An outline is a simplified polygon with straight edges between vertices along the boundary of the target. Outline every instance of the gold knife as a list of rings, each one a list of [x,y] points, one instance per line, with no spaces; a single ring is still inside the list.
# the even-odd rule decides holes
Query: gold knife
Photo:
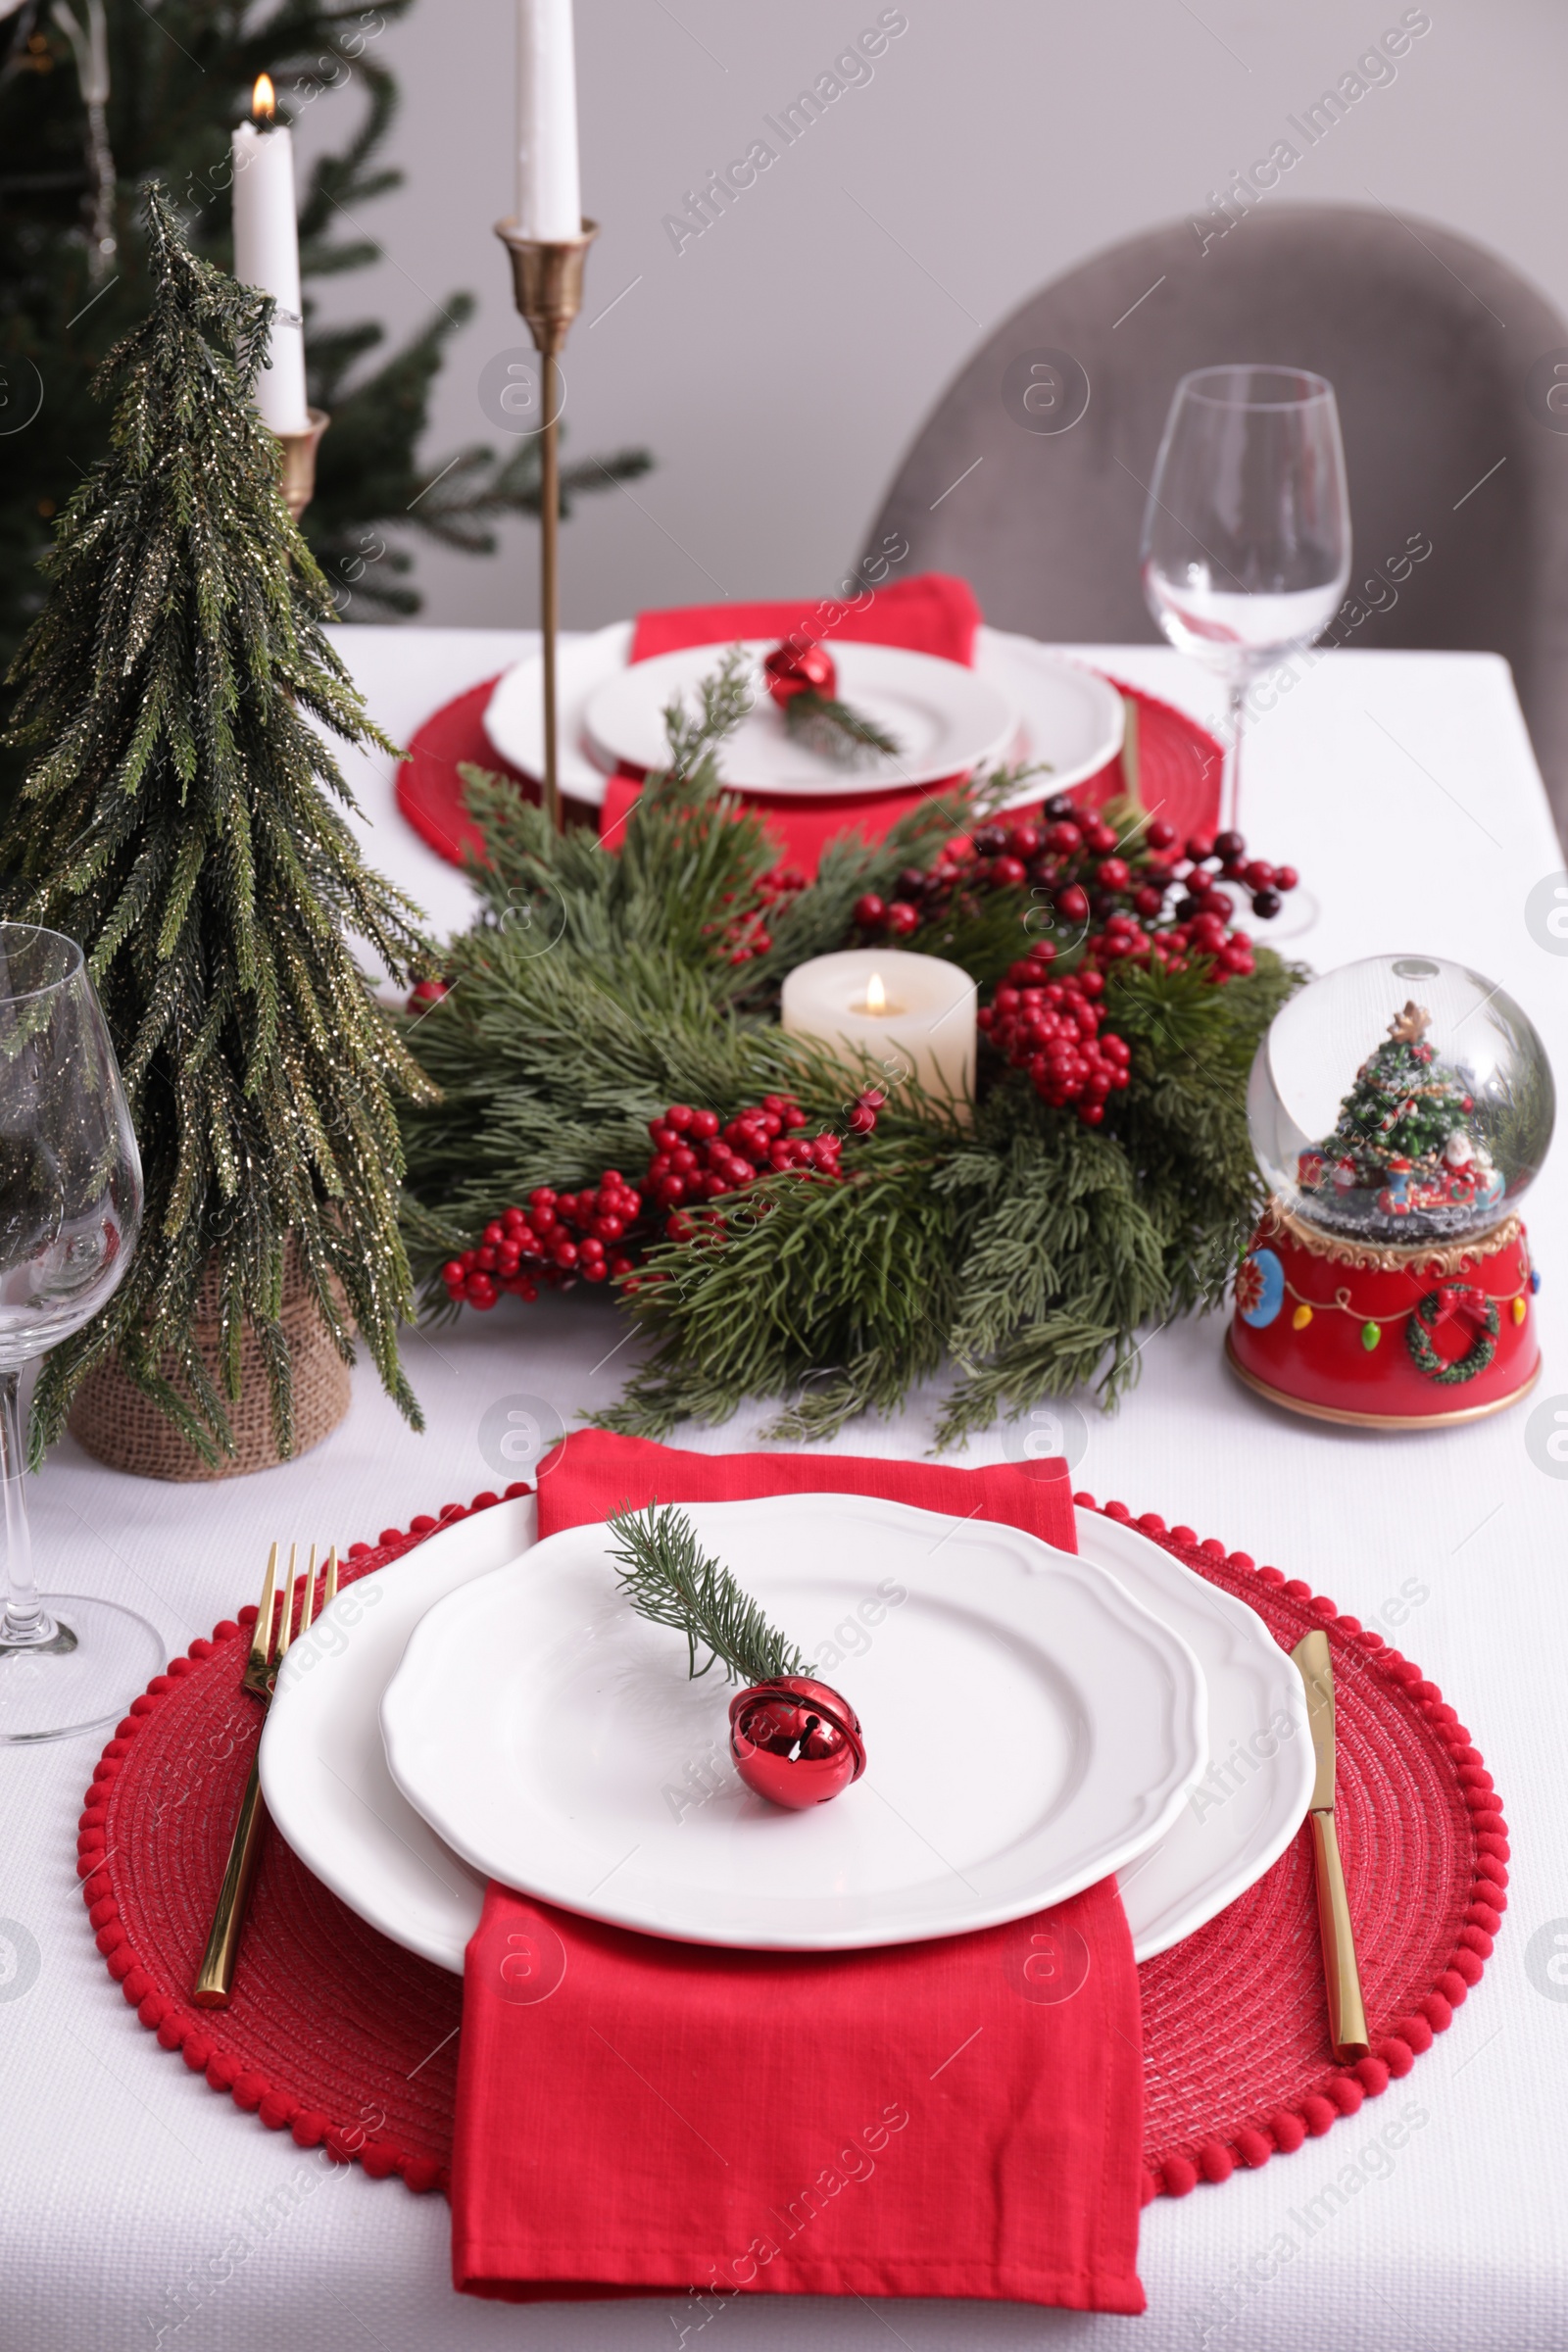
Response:
[[[1291,1652],[1305,1687],[1316,1772],[1309,1812],[1314,1847],[1319,1923],[1327,1984],[1330,2035],[1335,2057],[1345,2062],[1367,2055],[1369,2047],[1347,1891],[1335,1828],[1336,1737],[1332,1664],[1327,1633],[1315,1628]]]
[[[1124,716],[1124,733],[1121,757],[1123,798],[1135,808],[1142,808],[1140,769],[1140,707],[1130,694],[1123,693]]]

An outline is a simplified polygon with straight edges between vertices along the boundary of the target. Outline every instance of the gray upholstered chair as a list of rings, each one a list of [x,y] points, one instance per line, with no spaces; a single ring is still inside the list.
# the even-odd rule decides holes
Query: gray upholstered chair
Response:
[[[1436,225],[1361,207],[1290,207],[1267,199],[1219,235],[1220,218],[1160,228],[1103,252],[1028,299],[963,367],[907,452],[867,544],[874,550],[899,531],[911,546],[907,566],[965,572],[994,624],[1062,641],[1157,639],[1139,586],[1138,544],[1143,507],[1172,388],[1184,371],[1224,361],[1268,362],[1312,368],[1335,383],[1344,426],[1354,533],[1352,592],[1417,538],[1433,549],[1396,587],[1373,586],[1373,611],[1348,639],[1358,646],[1494,650],[1508,658],[1559,822],[1568,836],[1568,326],[1538,291],[1492,254]],[[1084,397],[1072,362],[1088,376],[1088,406],[1068,430],[1054,430]]]

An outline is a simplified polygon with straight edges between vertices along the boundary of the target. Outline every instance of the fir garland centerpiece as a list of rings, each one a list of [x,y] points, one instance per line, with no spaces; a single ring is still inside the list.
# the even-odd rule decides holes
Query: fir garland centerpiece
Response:
[[[251,402],[272,305],[189,252],[166,195],[151,189],[144,217],[154,294],[148,318],[104,361],[98,388],[114,405],[110,449],[72,498],[46,565],[47,600],[16,662],[16,741],[35,757],[0,826],[0,910],[60,929],[82,944],[121,1063],[145,1168],[145,1211],[138,1252],[112,1302],[47,1359],[32,1403],[34,1455],[58,1435],[84,1378],[108,1367],[184,1441],[159,1475],[191,1476],[234,1456],[233,1410],[259,1388],[277,1454],[294,1450],[299,1351],[314,1340],[349,1362],[357,1324],[390,1394],[416,1424],[417,1408],[399,1362],[397,1325],[413,1301],[397,1208],[401,1154],[395,1097],[427,1102],[433,1091],[356,966],[349,940],[360,939],[405,983],[428,963],[415,906],[367,867],[343,811],[352,801],[317,720],[345,741],[393,749],[371,723],[325,633],[332,598],[278,492],[279,448]]]
[[[949,1359],[958,1375],[937,1419],[937,1446],[1086,1385],[1110,1401],[1136,1377],[1142,1331],[1219,1299],[1261,1200],[1245,1116],[1246,1080],[1258,1040],[1300,973],[1233,930],[1227,882],[1267,915],[1297,877],[1249,858],[1238,835],[1178,843],[1170,825],[1128,806],[1086,814],[1059,795],[1034,824],[994,815],[1022,780],[1016,771],[922,806],[875,843],[848,830],[828,842],[813,881],[780,869],[762,817],[718,784],[714,753],[746,705],[739,653],[709,681],[697,713],[671,709],[669,766],[643,789],[612,853],[585,830],[557,835],[511,785],[468,770],[466,798],[486,846],[472,873],[483,906],[420,1004],[419,1054],[442,1099],[405,1111],[410,1245],[431,1307],[487,1309],[549,1286],[613,1287],[645,1346],[608,1427],[662,1438],[685,1417],[719,1422],[751,1396],[782,1400],[770,1436],[816,1441],[866,1409],[889,1413]],[[980,1081],[973,1112],[829,1053],[779,1028],[781,982],[804,959],[872,938],[950,958],[982,989]]]

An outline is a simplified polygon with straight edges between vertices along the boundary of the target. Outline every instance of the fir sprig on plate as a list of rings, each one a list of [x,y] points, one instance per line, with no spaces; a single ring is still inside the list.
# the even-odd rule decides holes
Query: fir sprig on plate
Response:
[[[711,761],[718,746],[734,731],[751,707],[752,697],[747,675],[748,664],[744,647],[735,644],[726,651],[716,669],[699,684],[699,708],[693,713],[678,697],[663,708],[669,761],[662,773],[665,781],[683,782]]]
[[[644,1513],[624,1509],[611,1518],[621,1589],[632,1607],[649,1621],[680,1631],[688,1641],[689,1678],[700,1679],[718,1661],[724,1665],[728,1680],[753,1685],[807,1673],[807,1661],[715,1556],[703,1553],[692,1521],[680,1510],[650,1504]],[[710,1652],[703,1666],[697,1663],[700,1647]]]
[[[814,756],[838,765],[853,766],[897,756],[902,748],[897,738],[838,697],[836,664],[823,644],[789,637],[765,658],[762,667],[768,693],[781,710],[787,733]]]
[[[847,767],[864,765],[881,759],[895,759],[902,748],[897,738],[840,699],[808,690],[793,697],[784,707],[785,728],[795,740],[817,757]]]

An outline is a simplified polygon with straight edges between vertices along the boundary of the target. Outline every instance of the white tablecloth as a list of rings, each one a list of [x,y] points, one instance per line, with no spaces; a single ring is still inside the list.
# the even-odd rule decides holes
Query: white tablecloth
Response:
[[[1114,1419],[1091,1414],[1078,1482],[1281,1564],[1373,1623],[1411,1575],[1430,1591],[1394,1638],[1446,1689],[1494,1769],[1515,1838],[1511,1908],[1485,1982],[1407,2081],[1292,2157],[1145,2213],[1140,2263],[1151,2305],[1137,2338],[1151,2352],[1383,2346],[1515,2352],[1568,2343],[1568,2201],[1563,2197],[1568,1992],[1543,1965],[1556,1926],[1568,1945],[1568,1814],[1561,1723],[1568,1632],[1568,1486],[1527,1451],[1528,1407],[1469,1429],[1395,1440],[1297,1423],[1250,1399],[1223,1371],[1218,1320],[1163,1330],[1146,1348],[1143,1384]],[[430,2346],[678,2347],[695,2322],[678,2298],[513,2310],[455,2298],[447,2281],[447,2207],[351,2170],[336,2175],[214,2093],[139,2026],[94,1951],[74,1871],[74,1820],[98,1742],[84,1740],[28,1752],[0,1748],[0,1912],[37,1942],[36,1979],[0,1984],[0,2352],[95,2352],[95,2347],[423,2352]],[[1518,996],[1568,1071],[1568,965],[1531,936],[1526,898],[1563,864],[1505,665],[1494,657],[1344,652],[1324,659],[1255,731],[1245,788],[1245,824],[1260,856],[1297,862],[1324,904],[1298,950],[1319,968],[1376,950],[1434,950],[1465,958]],[[625,1359],[609,1302],[571,1298],[500,1312],[408,1346],[430,1433],[414,1441],[362,1368],[349,1420],[296,1466],[218,1487],[163,1488],[105,1473],[64,1443],[35,1483],[36,1544],[49,1581],[121,1598],[153,1618],[175,1650],[250,1596],[269,1536],[350,1541],[498,1482],[479,1440],[486,1408],[518,1392],[552,1397],[564,1414],[613,1396]],[[1125,2323],[1005,2306],[760,2299],[725,2306],[703,2348],[801,2345],[816,2351],[1133,2340]],[[520,636],[415,629],[344,630],[340,639],[383,724],[396,735],[516,652]],[[1539,1396],[1568,1408],[1568,1139],[1530,1203],[1547,1369]],[[354,760],[376,857],[447,925],[462,919],[465,886],[401,827],[386,772]],[[1163,649],[1079,649],[1202,715],[1212,708],[1202,679]],[[929,1396],[893,1424],[850,1431],[845,1448],[917,1454],[930,1443]],[[684,1441],[719,1450],[746,1444],[763,1415]],[[975,1444],[970,1459],[998,1458],[1001,1438]]]

